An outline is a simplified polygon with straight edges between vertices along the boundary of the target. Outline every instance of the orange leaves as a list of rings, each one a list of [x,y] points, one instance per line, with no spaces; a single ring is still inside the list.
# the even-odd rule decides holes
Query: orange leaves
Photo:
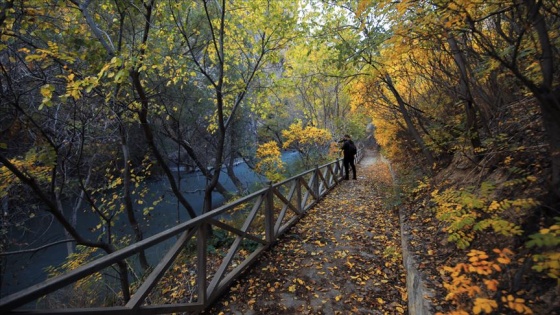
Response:
[[[507,295],[509,296],[504,296],[500,299],[505,305],[507,307],[515,311],[520,314],[533,314],[532,310],[525,305],[525,300],[521,298],[516,298],[512,295]]]
[[[478,250],[471,250],[467,255],[469,258],[467,263],[460,263],[452,267],[445,266],[443,269],[451,278],[451,282],[444,283],[444,286],[448,291],[447,299],[457,306],[457,311],[462,312],[470,308],[474,314],[489,314],[499,307],[499,301],[505,306],[521,314],[532,314],[531,309],[525,305],[525,300],[521,298],[517,298],[510,294],[502,297],[500,301],[491,298],[498,294],[502,270],[502,266],[510,264],[513,252],[506,248],[503,249],[493,249],[494,260],[486,252]],[[485,285],[481,287],[476,284],[480,282]],[[501,294],[507,293],[502,291]],[[468,297],[471,299],[464,299]]]
[[[499,284],[498,280],[494,279],[485,279],[483,281],[485,285],[488,290],[496,292],[498,289],[498,284]]]
[[[471,262],[476,262],[484,260],[486,260],[488,257],[485,252],[477,250],[472,250],[466,255],[470,257],[469,260]]]
[[[496,301],[490,299],[480,298],[476,298],[475,303],[474,301],[473,313],[476,314],[480,314],[483,312],[488,314],[498,307]]]
[[[489,256],[484,251],[472,250],[467,254],[469,263],[460,263],[453,267],[444,266],[443,270],[449,273],[452,278],[459,278],[467,274],[475,274],[485,276],[493,275],[493,273],[502,271],[500,264],[507,265],[511,261],[508,256],[513,253],[508,249],[501,250],[497,249],[492,250],[498,255],[495,261],[488,260]]]
[[[504,250],[494,249],[492,251],[500,256],[496,259],[498,263],[504,264],[508,264],[512,261],[511,260],[509,256],[513,256],[514,255],[512,251],[506,248],[502,249]]]
[[[494,270],[499,272],[502,269],[498,265],[488,261],[488,256],[485,252],[476,250],[472,250],[467,254],[470,258],[469,259],[470,264],[467,265],[468,272],[472,273],[476,273],[480,275],[488,275],[492,274]]]

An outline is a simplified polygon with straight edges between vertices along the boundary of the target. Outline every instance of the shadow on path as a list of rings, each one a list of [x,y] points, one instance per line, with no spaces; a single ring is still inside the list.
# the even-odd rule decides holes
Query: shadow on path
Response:
[[[406,275],[402,265],[400,233],[398,215],[394,211],[385,209],[382,204],[391,189],[391,177],[388,167],[374,151],[367,151],[361,162],[357,166],[358,180],[344,181],[334,189],[282,238],[220,299],[204,314],[403,314],[407,313]]]

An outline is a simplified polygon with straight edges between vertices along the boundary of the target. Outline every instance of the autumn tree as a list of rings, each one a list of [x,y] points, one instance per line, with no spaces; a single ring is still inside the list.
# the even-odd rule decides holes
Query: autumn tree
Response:
[[[2,110],[8,114],[2,122],[2,141],[4,149],[0,155],[2,165],[2,177],[11,179],[3,182],[6,211],[10,212],[19,201],[14,193],[23,189],[30,192],[28,200],[37,200],[39,213],[44,211],[53,217],[65,230],[69,239],[63,241],[100,249],[109,254],[122,244],[113,243],[114,239],[96,240],[89,238],[76,228],[77,211],[85,202],[94,211],[98,210],[96,202],[91,196],[94,187],[103,181],[98,168],[104,168],[112,155],[117,153],[110,144],[121,142],[115,133],[117,126],[110,118],[115,113],[108,107],[103,105],[103,98],[95,98],[96,93],[90,93],[90,97],[84,97],[83,91],[92,91],[96,76],[83,75],[89,62],[97,64],[102,60],[103,54],[98,54],[95,42],[81,39],[84,29],[74,11],[68,7],[40,2],[26,2],[3,12],[2,41]],[[129,299],[127,268],[125,263],[119,263],[119,270],[123,298]],[[74,195],[72,214],[68,217],[63,200]],[[112,218],[102,216],[103,211],[98,211],[100,218],[109,226],[113,224]],[[96,53],[87,53],[90,48]],[[61,33],[68,36],[55,36]]]
[[[292,149],[299,152],[304,168],[308,169],[309,168],[317,165],[324,160],[328,152],[329,147],[333,137],[327,129],[318,128],[314,126],[305,126],[301,123],[294,123],[287,129],[282,132],[284,138],[283,147],[285,149]]]
[[[489,3],[482,1],[444,1],[442,2],[428,2],[424,4],[402,3],[396,6],[397,17],[411,19],[412,23],[403,23],[398,27],[401,38],[413,38],[410,34],[414,34],[416,39],[429,36],[435,40],[453,59],[459,80],[454,97],[465,103],[465,121],[469,135],[475,148],[480,145],[478,138],[491,117],[497,109],[495,102],[484,102],[493,91],[484,91],[482,82],[496,82],[495,74],[500,75],[513,85],[521,87],[538,100],[542,114],[542,121],[547,131],[552,165],[551,191],[558,195],[557,184],[559,180],[558,153],[558,89],[555,83],[558,77],[556,64],[558,59],[558,52],[553,48],[558,41],[558,35],[555,31],[558,17],[557,7],[553,1],[515,3],[511,2]],[[473,90],[477,92],[475,98]],[[502,100],[496,99],[498,104]]]
[[[475,51],[488,57],[498,65],[507,69],[538,101],[541,112],[542,121],[548,135],[549,151],[552,167],[551,191],[556,194],[556,198],[560,198],[560,89],[558,85],[559,73],[560,52],[556,49],[560,44],[560,36],[557,31],[559,24],[558,4],[554,1],[525,1],[521,3],[510,2],[491,5],[482,2],[472,4],[468,6],[458,6],[446,5],[443,9],[447,13],[451,10],[455,11],[457,15],[465,18],[466,25],[461,22],[455,20],[457,27],[464,25],[468,27],[472,40],[477,44]],[[490,32],[485,29],[490,24]]]
[[[302,1],[300,6],[305,8],[302,12],[298,28],[302,36],[294,40],[284,56],[284,70],[279,82],[282,100],[301,114],[300,119],[306,124],[329,130],[335,136],[340,136],[351,133],[356,140],[364,136],[367,117],[362,107],[353,107],[350,95],[350,88],[353,82],[359,75],[359,69],[357,64],[350,61],[347,55],[354,53],[350,43],[356,40],[359,36],[353,23],[349,18],[345,9],[331,3],[324,3],[320,1]]]
[[[255,168],[260,173],[266,176],[270,181],[274,182],[278,182],[284,178],[282,172],[283,172],[285,163],[282,161],[280,149],[278,145],[275,141],[270,141],[260,145],[257,149],[257,156],[258,161]]]
[[[143,203],[144,193],[137,189],[150,175],[145,170],[155,170],[165,176],[177,201],[192,219],[197,213],[185,198],[170,163],[174,151],[179,155],[185,151],[190,161],[207,176],[205,212],[212,209],[211,195],[216,189],[224,194],[230,193],[219,183],[221,168],[226,165],[230,177],[235,180],[233,164],[251,135],[248,113],[253,107],[245,104],[257,80],[268,76],[263,66],[278,61],[278,51],[287,44],[296,18],[295,2],[288,6],[277,2],[248,1],[238,4],[228,1],[191,1],[179,3],[75,0],[63,3],[25,2],[7,2],[1,9],[0,20],[2,28],[1,74],[2,122],[1,155],[3,186],[3,207],[10,213],[16,208],[18,192],[30,191],[40,207],[55,217],[68,233],[69,242],[100,248],[109,253],[126,244],[127,238],[116,239],[112,229],[121,212],[125,214],[136,241],[143,238],[142,221],[153,206]],[[89,240],[75,228],[76,210],[85,207],[98,216],[101,223],[95,232],[105,231],[101,242]],[[129,298],[126,266],[120,265],[124,300]],[[74,195],[74,214],[66,218],[66,203],[60,201]],[[112,192],[115,196],[110,201],[98,195]],[[141,257],[142,266],[147,267],[148,262]]]
[[[555,256],[549,251],[556,238],[550,226],[557,204],[557,185],[544,188],[539,198],[546,203],[542,206],[520,187],[533,186],[539,175],[543,149],[536,149],[539,139],[531,128],[543,125],[546,131],[551,164],[551,182],[557,181],[556,151],[555,136],[549,133],[556,128],[549,120],[557,114],[557,73],[558,51],[552,48],[557,41],[558,5],[548,1],[537,2],[435,1],[360,1],[356,10],[362,21],[374,10],[386,12],[394,22],[386,25],[390,35],[377,46],[378,50],[368,59],[373,68],[387,70],[401,95],[410,117],[441,166],[453,163],[443,171],[465,167],[479,176],[472,187],[464,187],[459,183],[438,177],[428,180],[436,186],[428,200],[437,204],[434,209],[438,223],[446,225],[444,231],[450,234],[447,240],[462,248],[474,248],[494,242],[514,246],[524,242],[530,232],[540,228],[540,233],[529,235],[532,258],[532,269],[543,273],[538,283],[526,283],[525,288],[555,283],[556,273],[549,263]],[[477,267],[486,263],[486,254],[472,250],[468,262],[452,270],[453,283],[448,284],[448,299],[458,306],[458,311],[491,312],[499,306],[522,312],[530,313],[535,301],[525,304],[526,295],[518,296],[519,282],[501,285],[513,287],[512,292],[497,288],[495,284],[509,281],[514,272],[516,279],[529,273],[526,266],[511,266],[509,275],[485,273]],[[409,153],[399,140],[406,124],[394,108],[386,105],[397,101],[386,92],[387,80],[378,77],[371,80],[364,79],[356,85],[356,99],[371,108],[379,139],[397,158]],[[493,183],[492,177],[501,172],[511,173],[512,181]],[[477,273],[474,277],[461,273],[459,269]],[[539,103],[540,114],[534,111],[534,103]],[[510,249],[497,249],[493,251],[499,254]],[[421,182],[416,189],[415,194],[423,189]],[[515,254],[518,262],[524,254]],[[535,145],[529,151],[525,144]],[[440,202],[441,195],[445,195],[445,202]],[[494,185],[500,185],[500,191],[495,190]],[[444,194],[437,190],[445,186]],[[543,198],[544,193],[553,198]],[[535,121],[542,114],[541,122]],[[519,251],[526,253],[522,245]]]
[[[208,184],[205,189],[205,212],[212,209],[211,194],[219,185],[220,172],[227,156],[229,161],[226,166],[233,162],[236,149],[234,136],[235,124],[241,121],[237,115],[253,85],[257,78],[263,74],[264,65],[276,59],[278,51],[287,43],[289,32],[295,17],[285,6],[275,2],[269,2],[263,6],[258,1],[236,4],[226,1],[214,2],[192,2],[172,9],[173,21],[184,44],[185,57],[182,61],[185,68],[195,81],[200,83],[205,90],[204,94],[213,107],[203,118],[207,121],[207,129],[210,136],[208,143],[213,153],[209,167],[203,164],[199,166],[208,179]],[[200,155],[196,153],[191,144],[183,141],[181,145],[194,161],[201,161]],[[235,180],[235,176],[229,166],[229,175]],[[227,152],[228,148],[233,151]]]

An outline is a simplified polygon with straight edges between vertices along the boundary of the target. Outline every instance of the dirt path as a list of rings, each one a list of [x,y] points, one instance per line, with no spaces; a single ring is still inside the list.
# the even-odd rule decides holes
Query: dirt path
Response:
[[[395,213],[382,207],[385,194],[390,188],[390,175],[387,167],[374,152],[369,151],[358,166],[358,180],[345,181],[331,192],[315,207],[284,237],[251,268],[249,273],[233,285],[229,293],[224,296],[205,314],[407,314],[405,273],[402,263],[398,217]]]

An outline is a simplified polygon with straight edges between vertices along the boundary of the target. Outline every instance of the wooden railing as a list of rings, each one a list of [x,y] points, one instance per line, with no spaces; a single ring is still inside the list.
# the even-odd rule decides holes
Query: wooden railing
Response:
[[[99,258],[64,274],[52,278],[26,289],[0,299],[0,313],[27,313],[130,314],[156,314],[176,312],[197,313],[201,312],[219,297],[241,273],[281,236],[342,179],[342,160],[335,161],[297,175],[282,182],[271,185],[254,193],[110,254]],[[133,296],[128,301],[124,301],[115,286],[118,276],[114,266],[123,261],[128,265],[135,280],[129,289]],[[156,266],[142,274],[138,274],[137,256],[140,251],[148,252],[150,257],[161,258]],[[363,156],[359,150],[357,161]],[[159,253],[163,248],[167,248],[165,252]]]

